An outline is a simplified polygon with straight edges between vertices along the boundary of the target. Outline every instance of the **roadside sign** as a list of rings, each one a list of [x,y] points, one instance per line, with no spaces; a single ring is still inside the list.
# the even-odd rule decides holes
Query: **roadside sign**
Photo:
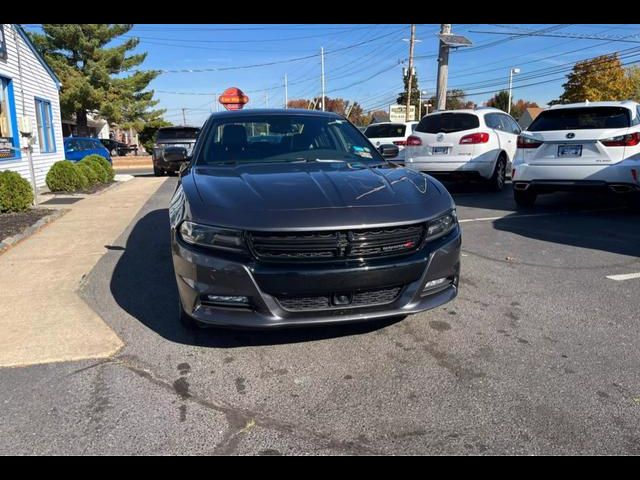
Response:
[[[232,87],[225,90],[219,98],[219,103],[223,105],[225,109],[230,110],[239,110],[243,108],[245,104],[247,104],[250,98],[244,94],[240,88]]]
[[[389,105],[389,122],[405,122],[406,118],[406,105]],[[416,120],[416,109],[414,105],[411,105],[409,112],[409,120],[412,121]]]

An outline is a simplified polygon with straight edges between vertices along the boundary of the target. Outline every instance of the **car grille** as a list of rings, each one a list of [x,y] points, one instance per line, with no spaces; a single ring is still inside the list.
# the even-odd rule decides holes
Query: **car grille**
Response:
[[[325,232],[249,232],[248,237],[249,246],[257,259],[268,261],[301,262],[364,258],[384,257],[411,253],[419,248],[425,233],[425,224],[413,224],[415,225],[370,229],[333,231]]]
[[[402,289],[400,286],[357,292],[353,292],[347,295],[351,299],[350,303],[337,305],[332,303],[333,296],[330,294],[314,296],[280,296],[276,297],[278,302],[285,310],[292,311],[309,311],[350,308],[360,308],[384,305],[394,302],[398,297]]]

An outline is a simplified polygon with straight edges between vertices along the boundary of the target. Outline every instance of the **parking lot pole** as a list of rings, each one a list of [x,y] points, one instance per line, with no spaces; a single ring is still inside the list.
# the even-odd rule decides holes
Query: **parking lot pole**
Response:
[[[322,98],[321,103],[322,107],[322,111],[325,111],[325,83],[324,62],[324,50],[322,46],[321,49],[321,82]]]
[[[447,85],[448,73],[448,68],[449,46],[440,38],[439,47],[438,66],[437,89],[436,98],[437,96],[437,110],[446,110]],[[451,24],[441,24],[441,34],[446,35],[451,34]]]
[[[410,121],[410,111],[411,99],[412,83],[414,71],[413,62],[414,51],[415,31],[415,24],[411,24],[411,32],[409,44],[409,58],[408,71],[407,92],[407,96],[405,118],[406,122]]]

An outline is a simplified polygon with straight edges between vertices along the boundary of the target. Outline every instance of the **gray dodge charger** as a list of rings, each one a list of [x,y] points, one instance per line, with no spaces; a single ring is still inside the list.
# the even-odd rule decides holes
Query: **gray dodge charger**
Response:
[[[186,326],[221,326],[268,328],[363,321],[380,318],[400,317],[438,307],[457,296],[460,267],[461,234],[452,197],[438,181],[424,174],[399,167],[385,159],[397,156],[397,147],[385,144],[376,149],[356,127],[338,114],[304,110],[243,110],[212,114],[203,126],[192,153],[178,146],[165,149],[165,160],[180,166],[180,178],[170,205],[172,256],[180,300],[179,315]]]

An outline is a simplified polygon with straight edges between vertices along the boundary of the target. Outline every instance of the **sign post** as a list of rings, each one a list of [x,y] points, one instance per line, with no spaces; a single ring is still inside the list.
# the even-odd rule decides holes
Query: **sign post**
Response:
[[[409,111],[409,116],[406,115],[406,105],[389,105],[389,122],[399,122],[403,123],[408,120],[409,121],[416,121],[416,110],[415,105],[411,105]]]

